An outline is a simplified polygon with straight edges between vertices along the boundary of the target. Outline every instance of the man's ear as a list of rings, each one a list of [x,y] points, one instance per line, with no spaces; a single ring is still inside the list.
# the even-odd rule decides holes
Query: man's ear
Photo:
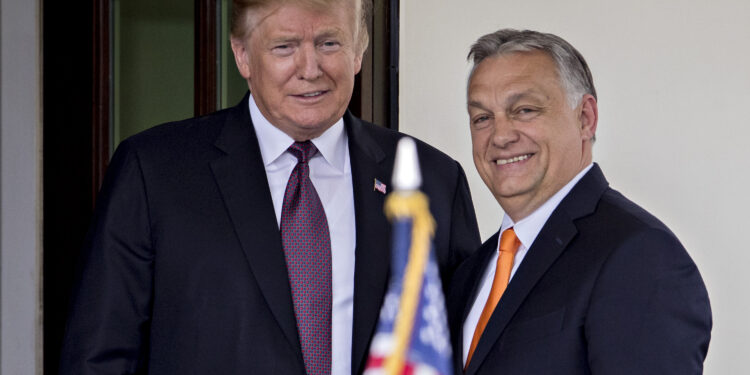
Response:
[[[241,76],[247,80],[251,79],[250,78],[250,66],[249,55],[245,44],[245,40],[232,36],[230,39],[233,53],[238,70]]]
[[[581,135],[584,140],[593,140],[595,136],[598,122],[598,107],[596,98],[589,94],[585,94],[582,99],[580,110],[579,118],[581,129]]]
[[[354,64],[355,62],[355,72],[354,70],[355,75],[359,73],[361,70],[363,58],[363,53],[361,54],[357,54],[355,57]]]

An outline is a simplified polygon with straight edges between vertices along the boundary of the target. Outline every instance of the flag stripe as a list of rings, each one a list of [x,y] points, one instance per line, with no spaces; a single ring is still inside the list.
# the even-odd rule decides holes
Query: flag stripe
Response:
[[[391,279],[381,310],[379,323],[372,343],[365,371],[365,375],[403,374],[426,375],[452,375],[450,340],[439,272],[431,240],[434,233],[434,219],[430,216],[427,197],[420,192],[405,194],[393,192],[386,199],[386,213],[393,224],[392,236]]]

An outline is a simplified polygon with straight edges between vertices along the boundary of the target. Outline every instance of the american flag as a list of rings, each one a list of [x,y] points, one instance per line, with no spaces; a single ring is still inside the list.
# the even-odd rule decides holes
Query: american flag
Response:
[[[382,194],[386,194],[386,185],[382,182],[376,179],[374,179],[374,183],[373,190],[376,191],[374,190],[381,192]]]
[[[396,192],[388,196],[386,203],[386,210],[393,222],[392,255],[392,272],[388,290],[381,309],[378,327],[372,342],[365,375],[397,374],[452,375],[450,340],[444,300],[438,268],[431,240],[434,224],[428,208],[426,196],[418,192],[403,196]]]

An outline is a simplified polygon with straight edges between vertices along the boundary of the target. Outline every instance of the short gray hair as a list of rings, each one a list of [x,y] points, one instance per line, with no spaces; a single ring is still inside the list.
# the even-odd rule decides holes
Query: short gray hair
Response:
[[[528,30],[503,29],[483,36],[473,44],[467,57],[473,64],[469,80],[473,75],[476,68],[485,58],[520,52],[542,51],[553,59],[557,67],[557,72],[568,99],[570,106],[574,108],[578,105],[585,94],[589,94],[596,98],[596,93],[591,72],[584,58],[575,48],[562,38],[552,34]]]

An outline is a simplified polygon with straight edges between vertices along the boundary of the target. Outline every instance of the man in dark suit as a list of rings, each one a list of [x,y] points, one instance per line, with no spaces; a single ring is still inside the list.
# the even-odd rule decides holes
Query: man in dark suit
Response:
[[[122,142],[113,158],[97,203],[96,212],[83,255],[81,275],[76,288],[62,354],[61,374],[361,374],[388,281],[390,251],[390,227],[383,213],[383,200],[388,189],[399,134],[356,119],[346,110],[368,38],[362,18],[366,7],[358,0],[266,2],[235,0],[232,45],[240,73],[247,79],[251,92],[235,107],[202,117],[158,126]],[[446,284],[456,265],[479,246],[479,235],[465,176],[459,164],[436,149],[418,141],[418,153],[423,165],[423,186],[437,223],[435,246],[443,280]]]
[[[505,213],[500,229],[455,272],[448,299],[456,372],[468,374],[660,374],[701,374],[710,339],[711,313],[706,289],[696,266],[673,233],[657,219],[610,187],[599,166],[591,162],[598,114],[596,95],[588,65],[577,50],[556,35],[506,29],[481,37],[472,47],[469,56],[474,65],[469,81],[467,98],[475,166]]]

